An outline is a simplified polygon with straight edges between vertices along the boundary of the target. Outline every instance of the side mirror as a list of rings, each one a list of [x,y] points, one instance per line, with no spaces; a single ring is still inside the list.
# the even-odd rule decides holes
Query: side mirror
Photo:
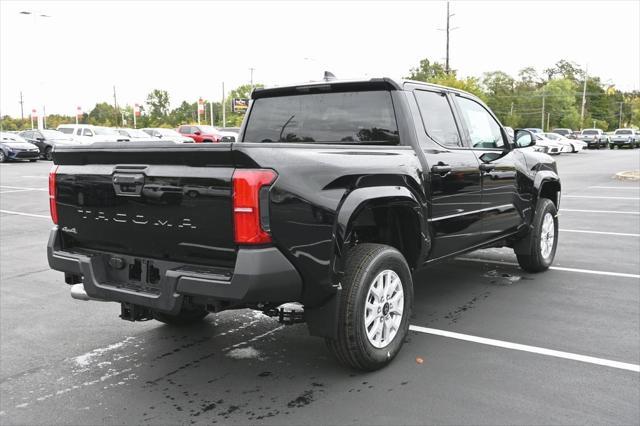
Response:
[[[35,139],[39,141],[41,142],[44,142],[45,140],[45,138],[43,137],[39,137]]]
[[[516,129],[514,137],[516,148],[523,148],[533,146],[535,145],[535,138],[532,132],[526,130],[520,129]]]
[[[199,136],[200,134],[201,136],[201,132],[199,131],[195,131],[194,134],[195,135]]]

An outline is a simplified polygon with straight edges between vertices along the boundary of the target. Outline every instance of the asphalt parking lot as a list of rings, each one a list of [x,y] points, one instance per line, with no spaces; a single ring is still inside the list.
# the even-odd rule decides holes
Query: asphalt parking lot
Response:
[[[51,226],[48,209],[47,178],[50,162],[0,164],[0,423],[5,424],[421,424],[639,424],[640,415],[640,183],[612,179],[617,171],[640,169],[640,150],[607,150],[557,156],[563,187],[558,251],[553,269],[541,274],[527,274],[515,266],[515,257],[508,248],[478,251],[418,273],[415,279],[416,300],[410,337],[396,360],[383,371],[365,374],[339,367],[319,339],[308,336],[305,325],[286,326],[251,310],[210,315],[202,326],[179,330],[156,322],[131,323],[120,320],[118,304],[73,301],[61,273],[48,270],[46,244]]]

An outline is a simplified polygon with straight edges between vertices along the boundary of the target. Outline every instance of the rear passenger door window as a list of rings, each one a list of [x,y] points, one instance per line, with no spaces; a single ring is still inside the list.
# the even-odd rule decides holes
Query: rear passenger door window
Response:
[[[499,124],[483,106],[472,100],[458,96],[456,99],[460,109],[462,117],[466,124],[469,134],[470,142],[472,149],[503,149],[505,145],[504,137]]]
[[[431,138],[439,144],[447,147],[458,148],[462,147],[460,135],[450,104],[445,93],[416,90],[415,95],[426,132]]]

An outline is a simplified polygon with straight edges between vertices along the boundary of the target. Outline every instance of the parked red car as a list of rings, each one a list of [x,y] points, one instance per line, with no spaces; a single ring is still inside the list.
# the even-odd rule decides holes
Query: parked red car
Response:
[[[182,125],[178,127],[177,131],[183,135],[192,138],[197,143],[226,142],[234,142],[236,138],[237,134],[232,132],[228,132],[222,131],[214,127],[206,125]]]

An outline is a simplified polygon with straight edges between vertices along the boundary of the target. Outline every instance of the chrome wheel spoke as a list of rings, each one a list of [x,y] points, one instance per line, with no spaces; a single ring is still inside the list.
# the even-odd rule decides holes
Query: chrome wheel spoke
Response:
[[[399,329],[402,321],[404,308],[404,294],[401,280],[395,271],[389,269],[383,271],[376,276],[371,283],[368,290],[365,302],[364,313],[364,320],[365,330],[369,341],[375,348],[384,348],[394,339]]]

